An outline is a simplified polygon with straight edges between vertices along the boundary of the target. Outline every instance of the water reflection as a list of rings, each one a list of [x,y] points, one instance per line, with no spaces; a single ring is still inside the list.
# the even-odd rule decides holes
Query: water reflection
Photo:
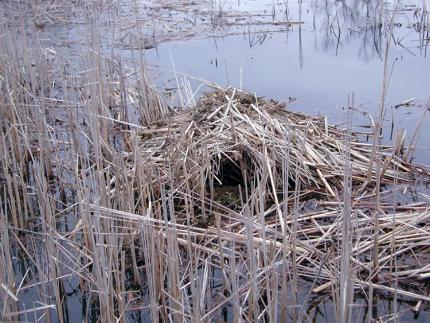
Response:
[[[381,95],[385,50],[388,44],[389,85],[386,100],[387,109],[411,98],[416,98],[415,105],[400,108],[386,114],[388,131],[393,123],[393,132],[406,127],[409,135],[413,133],[429,95],[429,85],[430,66],[426,54],[428,43],[428,13],[419,1],[398,1],[394,11],[394,4],[375,1],[354,0],[348,1],[294,1],[278,3],[269,0],[226,2],[222,8],[225,19],[230,19],[235,13],[241,17],[239,27],[230,24],[228,29],[213,28],[209,37],[164,43],[148,52],[148,60],[155,68],[160,86],[176,88],[176,78],[171,72],[172,59],[177,71],[206,79],[225,86],[242,86],[247,90],[256,92],[261,95],[287,101],[294,97],[298,100],[291,107],[308,113],[328,115],[333,122],[342,122],[348,94],[354,92],[358,107],[366,112],[376,113]],[[419,141],[418,161],[429,163],[430,158],[426,141]],[[369,123],[369,118],[358,116],[360,124]],[[260,22],[252,27],[243,26],[243,19],[249,23]],[[423,129],[422,139],[430,134],[429,129]]]

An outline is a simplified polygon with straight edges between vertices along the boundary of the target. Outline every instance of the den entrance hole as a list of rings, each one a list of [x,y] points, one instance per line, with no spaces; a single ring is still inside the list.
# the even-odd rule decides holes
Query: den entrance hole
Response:
[[[240,191],[242,190],[242,194],[245,190],[245,184],[242,170],[239,165],[231,160],[226,158],[226,159],[220,161],[219,169],[216,175],[218,179],[214,181],[213,190],[213,200],[221,205],[234,210],[239,210],[242,205],[241,199],[241,195]]]
[[[227,186],[230,187],[244,186],[244,181],[242,172],[239,166],[232,161],[228,159],[221,161],[220,167],[217,176],[221,183],[221,185],[217,180],[214,184],[215,187]]]

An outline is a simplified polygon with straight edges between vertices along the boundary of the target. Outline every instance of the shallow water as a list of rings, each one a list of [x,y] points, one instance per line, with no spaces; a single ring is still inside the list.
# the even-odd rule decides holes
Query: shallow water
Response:
[[[222,36],[226,33],[231,34],[231,29],[220,31],[216,28],[210,36],[196,39],[165,42],[147,52],[147,59],[152,66],[160,84],[166,88],[175,87],[176,81],[172,72],[173,66],[177,72],[181,72],[226,86],[240,87],[266,97],[293,102],[290,108],[312,114],[328,115],[332,123],[345,121],[345,107],[348,103],[348,95],[354,93],[356,109],[377,115],[381,98],[384,70],[384,52],[387,45],[385,25],[390,16],[383,17],[381,27],[372,15],[374,11],[366,6],[364,1],[304,1],[301,6],[301,15],[298,3],[292,0],[288,4],[288,15],[285,14],[286,3],[273,4],[270,0],[257,1],[228,2],[223,6],[224,16],[241,15],[258,15],[258,21],[299,22],[303,23],[280,28],[274,32],[264,31],[272,28],[262,24],[251,27],[247,25],[236,27],[234,35]],[[406,128],[410,138],[422,116],[430,91],[430,65],[426,44],[422,39],[428,37],[419,27],[421,1],[399,2],[394,19],[394,26],[390,35],[389,52],[387,64],[390,77],[386,101],[386,136],[389,140],[392,121],[396,130]],[[416,155],[418,162],[430,163],[430,147],[426,139],[430,134],[430,127],[423,127]],[[369,118],[356,112],[356,125],[369,124]],[[416,99],[413,106],[396,108],[394,106],[412,98]],[[257,18],[249,18],[249,25]]]

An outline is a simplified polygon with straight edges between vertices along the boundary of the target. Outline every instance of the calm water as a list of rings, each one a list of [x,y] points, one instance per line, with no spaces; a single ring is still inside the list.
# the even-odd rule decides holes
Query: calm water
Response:
[[[222,30],[216,29],[206,37],[195,39],[165,42],[147,52],[147,57],[162,88],[176,87],[176,83],[172,71],[172,61],[177,72],[181,72],[226,86],[242,87],[259,95],[282,100],[296,100],[289,106],[293,109],[312,114],[328,115],[332,123],[343,122],[345,113],[343,109],[347,104],[349,94],[354,93],[356,108],[376,115],[381,97],[386,43],[386,25],[392,14],[375,17],[376,9],[362,1],[302,1],[301,10],[297,1],[275,3],[269,0],[244,1],[227,1],[222,7],[224,16],[239,15],[243,17],[258,16],[241,20],[242,25],[234,28],[236,35],[222,36],[226,33],[232,33],[231,28]],[[388,67],[390,79],[386,100],[386,125],[388,133],[392,120],[396,129],[405,128],[411,136],[425,109],[425,105],[430,94],[430,63],[424,38],[428,40],[428,35],[422,30],[421,1],[399,1],[396,13],[389,46]],[[417,161],[430,164],[430,146],[427,140],[430,134],[430,127],[423,126],[417,153]],[[260,24],[249,27],[255,21],[271,21],[282,22],[288,21],[303,23],[278,28],[275,32],[266,32],[271,26]],[[414,106],[394,109],[393,106],[412,98],[416,99]],[[369,118],[356,112],[356,124],[369,124]],[[424,125],[428,124],[429,119],[424,119]]]

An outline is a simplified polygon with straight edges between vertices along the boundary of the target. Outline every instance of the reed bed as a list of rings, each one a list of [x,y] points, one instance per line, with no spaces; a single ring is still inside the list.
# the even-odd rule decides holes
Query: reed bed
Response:
[[[286,104],[262,98],[238,89],[214,87],[190,107],[174,111],[165,104],[151,83],[142,54],[131,72],[113,46],[110,55],[103,50],[104,22],[96,19],[105,1],[85,3],[90,14],[79,17],[88,24],[81,68],[75,75],[58,72],[56,53],[43,48],[39,38],[19,31],[48,28],[23,19],[0,26],[0,321],[88,322],[165,321],[173,322],[254,321],[277,322],[317,320],[322,307],[328,305],[332,321],[342,322],[365,317],[364,307],[374,319],[393,320],[404,314],[395,304],[406,301],[416,313],[428,306],[429,248],[429,196],[424,193],[414,194],[415,189],[429,180],[429,169],[410,162],[410,148],[406,146],[405,134],[400,134],[393,145],[380,145],[380,132],[353,133],[350,124],[344,129],[330,125],[326,118],[309,116],[292,111]],[[75,8],[71,3],[67,10],[53,1],[37,7],[48,24],[60,25],[72,18]],[[373,313],[382,298],[395,305],[377,316]],[[115,20],[117,11],[113,9],[108,18]],[[108,43],[117,44],[116,33]],[[195,102],[192,96],[182,102]]]
[[[129,164],[128,183],[132,182],[148,212],[145,217],[108,209],[100,210],[104,218],[136,223],[146,223],[165,239],[174,231],[174,249],[188,255],[197,253],[199,257],[188,260],[203,264],[209,257],[225,278],[229,295],[218,306],[237,306],[244,317],[254,320],[265,315],[268,321],[276,321],[281,307],[276,290],[281,291],[281,276],[297,284],[297,277],[312,282],[308,297],[313,293],[328,293],[339,301],[343,283],[348,286],[345,318],[350,316],[354,289],[358,292],[371,288],[381,292],[420,302],[430,300],[425,290],[428,266],[424,266],[429,243],[428,219],[429,215],[428,203],[411,204],[375,203],[380,194],[388,201],[419,179],[428,182],[429,174],[427,168],[405,162],[402,137],[394,146],[380,146],[380,164],[372,163],[373,145],[359,140],[360,136],[328,125],[325,118],[308,116],[290,111],[286,105],[234,89],[219,89],[204,95],[193,108],[174,113],[153,124],[135,131],[135,149],[124,158],[134,161]],[[252,295],[254,302],[264,302],[264,306],[254,310],[252,301],[244,308],[233,302],[245,303],[230,285],[230,280],[243,281],[241,294]],[[121,185],[112,180],[112,195],[121,197]],[[305,314],[302,309],[287,314],[296,319]],[[375,193],[377,177],[382,184],[381,192]],[[207,318],[213,311],[206,313],[198,318]],[[190,281],[196,273],[184,279]],[[347,265],[342,264],[346,254]],[[345,268],[344,277],[338,278]]]

